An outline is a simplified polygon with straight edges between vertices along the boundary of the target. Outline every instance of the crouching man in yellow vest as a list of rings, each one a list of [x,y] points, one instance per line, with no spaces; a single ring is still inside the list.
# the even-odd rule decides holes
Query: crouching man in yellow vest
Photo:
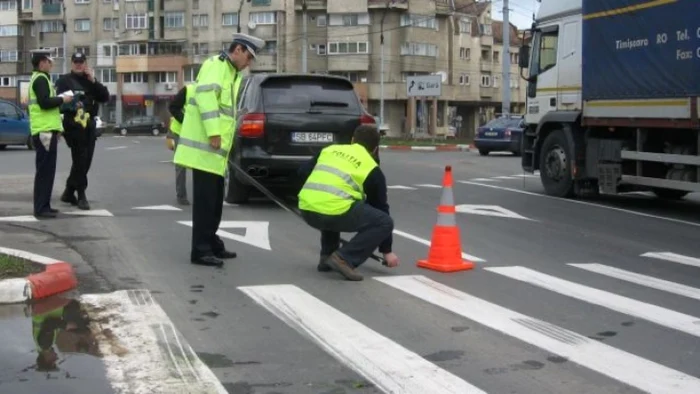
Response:
[[[186,105],[189,100],[193,100],[194,94],[194,85],[187,85],[181,89],[174,97],[169,106],[169,112],[171,113],[170,124],[170,132],[167,137],[169,149],[174,151],[177,146],[182,128],[182,124],[184,120]],[[190,205],[187,195],[186,179],[186,168],[179,165],[175,165],[176,179],[176,197],[179,205]]]
[[[224,197],[224,178],[227,170],[229,154],[233,147],[236,124],[236,109],[242,76],[241,72],[254,60],[256,51],[261,49],[265,44],[264,40],[244,34],[236,33],[227,51],[207,59],[201,67],[194,85],[194,98],[186,103],[184,120],[174,158],[174,164],[192,169],[193,177],[193,214],[191,263],[210,266],[222,266],[224,259],[236,257],[236,253],[226,250],[223,241],[216,235],[221,221]]]
[[[300,175],[308,178],[298,196],[300,211],[307,224],[321,231],[321,257],[317,271],[325,272],[333,270],[343,275],[347,280],[358,281],[363,279],[362,275],[356,272],[356,268],[365,262],[377,248],[383,253],[388,267],[396,267],[399,262],[398,257],[392,251],[392,234],[394,225],[389,213],[386,179],[374,158],[377,154],[380,137],[376,127],[363,125],[355,130],[351,144],[331,145],[325,148],[305,166],[300,169]],[[340,232],[357,233],[348,243],[339,248]]]

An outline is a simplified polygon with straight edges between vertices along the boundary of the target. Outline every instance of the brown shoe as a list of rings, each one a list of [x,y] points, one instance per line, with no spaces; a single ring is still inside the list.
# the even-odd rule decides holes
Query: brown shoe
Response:
[[[347,280],[354,281],[363,281],[363,276],[355,271],[353,267],[341,258],[337,253],[334,253],[324,262],[334,270],[338,272],[344,276]]]

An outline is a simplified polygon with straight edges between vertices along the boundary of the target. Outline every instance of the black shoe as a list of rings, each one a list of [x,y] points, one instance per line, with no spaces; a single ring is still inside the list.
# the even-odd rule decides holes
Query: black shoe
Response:
[[[189,200],[185,197],[183,198],[178,198],[177,201],[179,205],[185,206],[189,206],[190,204]]]
[[[330,272],[334,270],[327,264],[326,264],[325,260],[328,259],[329,255],[321,255],[319,262],[317,266],[317,271],[322,272]]]
[[[70,192],[67,188],[61,196],[60,199],[62,202],[67,203],[73,205],[78,205],[78,200],[75,195],[74,192]]]
[[[232,251],[224,250],[223,252],[219,252],[215,254],[216,257],[220,259],[232,259],[237,257],[237,253],[236,253]]]
[[[52,213],[57,214],[61,211],[57,210],[59,209],[49,208],[49,212]]]
[[[90,210],[90,206],[87,200],[83,198],[83,199],[78,200],[77,205],[79,209],[84,210]]]
[[[192,264],[207,266],[212,266],[219,267],[223,266],[224,262],[224,261],[214,256],[204,256],[199,258],[198,258],[191,261]]]
[[[57,216],[57,212],[48,211],[44,211],[46,212],[36,213],[34,216],[37,218],[56,218]]]

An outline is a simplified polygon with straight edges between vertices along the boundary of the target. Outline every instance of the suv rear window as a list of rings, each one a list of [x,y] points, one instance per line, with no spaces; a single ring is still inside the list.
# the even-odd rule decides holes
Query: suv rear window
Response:
[[[357,114],[361,112],[359,100],[351,84],[345,81],[327,78],[271,78],[262,83],[263,103],[266,113],[304,113],[310,110],[326,113],[348,113]]]
[[[518,118],[496,118],[487,123],[482,127],[499,128],[514,127],[518,127],[522,120]]]

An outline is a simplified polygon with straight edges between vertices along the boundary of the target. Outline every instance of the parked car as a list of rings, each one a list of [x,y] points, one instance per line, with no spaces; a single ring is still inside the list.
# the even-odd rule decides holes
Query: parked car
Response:
[[[521,155],[521,147],[522,135],[524,128],[524,118],[520,115],[513,115],[499,117],[492,120],[477,129],[476,137],[474,141],[475,146],[481,155],[485,156],[494,151],[507,151],[511,152],[517,156]]]
[[[356,128],[362,124],[376,125],[374,118],[364,110],[351,82],[347,78],[316,74],[251,74],[242,82],[238,105],[238,121],[233,150],[228,160],[237,165],[265,186],[277,189],[283,194],[289,193],[296,195],[303,183],[297,175],[298,168],[326,146],[336,143],[349,143]],[[240,204],[248,201],[253,187],[230,166],[226,202]]]
[[[149,133],[155,136],[159,135],[163,131],[167,131],[165,123],[155,116],[138,116],[129,119],[122,123],[115,126],[114,130],[123,136],[130,134],[138,134]]]
[[[29,119],[27,114],[23,109],[12,102],[0,99],[0,150],[4,149],[9,145],[18,145],[25,146],[29,149],[33,149],[30,130]]]

